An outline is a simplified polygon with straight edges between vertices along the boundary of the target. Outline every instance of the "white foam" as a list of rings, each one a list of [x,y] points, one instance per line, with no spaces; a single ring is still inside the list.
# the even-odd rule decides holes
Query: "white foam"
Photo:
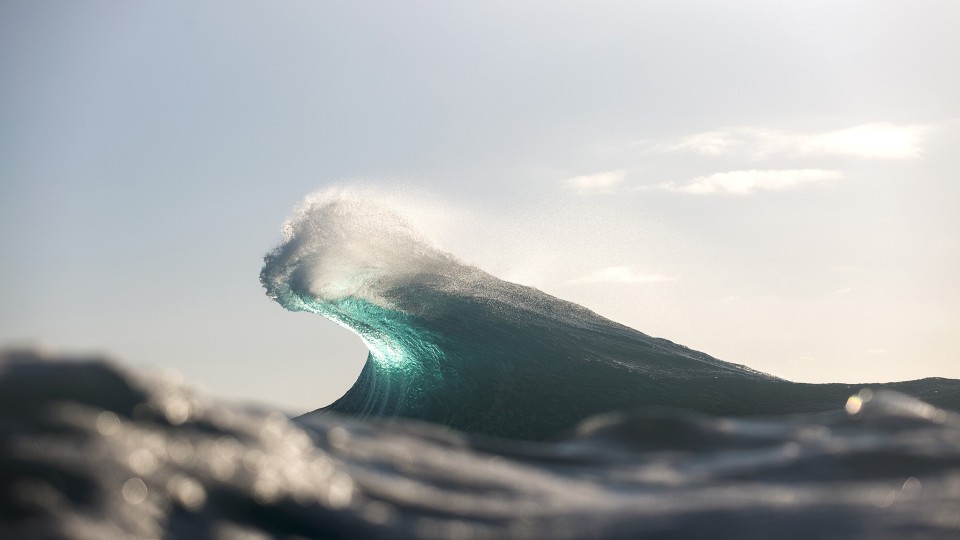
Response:
[[[385,307],[390,305],[384,293],[419,274],[449,275],[462,265],[451,256],[434,247],[431,241],[409,224],[409,220],[398,212],[395,198],[383,195],[375,196],[368,190],[333,188],[308,195],[284,224],[282,230],[286,242],[268,263],[269,271],[285,270],[293,285],[301,287],[319,301],[333,301],[349,297],[358,297]],[[420,218],[437,219],[427,213],[422,213]]]

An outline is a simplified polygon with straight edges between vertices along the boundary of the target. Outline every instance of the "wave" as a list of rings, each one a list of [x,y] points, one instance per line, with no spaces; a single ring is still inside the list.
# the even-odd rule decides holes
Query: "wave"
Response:
[[[274,411],[213,400],[180,383],[93,358],[43,357],[32,351],[0,352],[0,538],[187,538],[448,539],[708,538],[955,539],[960,531],[960,416],[897,393],[863,391],[850,397],[843,408],[819,414],[736,420],[675,410],[612,414],[586,419],[561,440],[539,443],[464,435],[434,425],[398,420],[360,420],[331,413],[293,421]]]
[[[317,313],[357,333],[367,345],[370,354],[356,384],[332,405],[307,415],[335,412],[361,416],[412,418],[437,423],[468,432],[526,439],[548,438],[593,414],[646,407],[677,408],[719,415],[774,415],[838,409],[860,385],[795,383],[728,362],[611,321],[579,305],[559,299],[533,288],[504,281],[437,249],[386,204],[338,191],[330,191],[308,197],[284,226],[285,242],[266,255],[260,279],[268,295],[289,310]],[[960,409],[960,381],[936,378],[874,386],[892,388],[946,408]]]

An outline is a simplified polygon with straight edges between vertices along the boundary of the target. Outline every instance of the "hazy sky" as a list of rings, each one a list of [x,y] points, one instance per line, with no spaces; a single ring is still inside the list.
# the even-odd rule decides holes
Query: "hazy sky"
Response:
[[[500,276],[538,287],[639,329],[786,378],[808,381],[878,381],[939,375],[960,379],[960,41],[960,1],[664,2],[191,2],[86,2],[6,0],[0,4],[0,344],[42,344],[57,350],[106,353],[139,364],[175,369],[219,395],[271,403],[296,411],[326,405],[353,383],[366,355],[359,339],[319,317],[286,312],[265,297],[257,280],[264,253],[280,241],[280,224],[303,195],[333,185],[363,185],[401,197],[401,208],[443,248]]]

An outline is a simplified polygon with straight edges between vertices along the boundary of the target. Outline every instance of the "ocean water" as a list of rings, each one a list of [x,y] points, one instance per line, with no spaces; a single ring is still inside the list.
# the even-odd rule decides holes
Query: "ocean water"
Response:
[[[267,255],[260,278],[268,295],[289,310],[317,313],[359,334],[371,352],[357,382],[339,401],[313,414],[337,412],[357,417],[400,417],[428,421],[472,433],[536,440],[550,437],[593,414],[653,407],[680,409],[718,415],[775,415],[837,410],[863,385],[837,384],[802,384],[783,380],[634,330],[533,288],[504,281],[433,247],[390,209],[370,201],[326,193],[307,200],[285,226],[286,242]],[[872,386],[906,393],[941,407],[960,409],[960,381],[943,379],[923,380]]]
[[[960,380],[930,379],[888,384],[799,384],[773,377],[636,331],[531,288],[505,282],[434,248],[392,211],[371,202],[328,194],[308,199],[285,227],[285,242],[266,257],[261,279],[268,295],[286,308],[320,314],[358,333],[369,347],[369,358],[356,384],[331,406],[293,419],[273,410],[219,402],[178,381],[101,359],[48,356],[29,350],[0,353],[0,538],[297,538],[352,539],[800,538],[960,539]]]

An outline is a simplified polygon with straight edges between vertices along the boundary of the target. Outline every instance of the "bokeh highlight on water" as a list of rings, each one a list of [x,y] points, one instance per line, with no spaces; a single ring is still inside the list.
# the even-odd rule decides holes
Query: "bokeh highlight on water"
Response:
[[[465,435],[442,427],[410,421],[361,420],[334,414],[294,421],[276,412],[221,403],[167,378],[135,372],[99,359],[47,358],[24,351],[5,353],[0,361],[0,538],[425,538],[488,539],[511,538],[957,538],[960,523],[960,416],[898,393],[864,391],[850,397],[846,407],[824,413],[734,420],[682,411],[615,413],[589,418],[551,442],[530,442]]]

